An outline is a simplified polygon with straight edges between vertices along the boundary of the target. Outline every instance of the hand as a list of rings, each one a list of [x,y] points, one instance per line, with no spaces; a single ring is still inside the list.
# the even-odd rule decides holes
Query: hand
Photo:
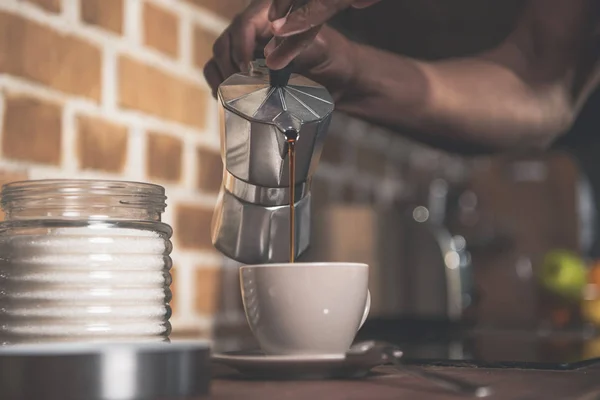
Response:
[[[272,0],[254,0],[242,13],[237,16],[216,41],[213,46],[213,57],[205,64],[204,75],[209,85],[212,89],[214,96],[219,85],[227,78],[234,73],[246,70],[249,63],[252,59],[254,51],[260,43],[264,43],[272,37],[270,22],[267,15]]]
[[[275,37],[268,44],[265,49],[267,65],[273,69],[283,68],[293,60],[314,40],[320,29],[326,22],[340,12],[350,7],[365,8],[378,2],[381,0],[273,0],[269,10],[268,18],[273,23],[271,28]]]
[[[329,88],[335,97],[351,76],[355,57],[351,49],[353,44],[331,28],[320,28],[323,23],[310,27],[316,21],[326,21],[338,11],[349,6],[362,7],[373,4],[379,0],[312,0],[304,6],[289,14],[285,20],[294,24],[296,30],[300,29],[300,34],[288,34],[283,27],[283,40],[277,47],[273,39],[265,48],[266,62],[271,69],[280,69],[287,65],[291,60],[295,59],[295,71],[315,80]],[[277,21],[281,15],[285,15],[288,11],[278,11],[289,9],[290,0],[254,0],[246,10],[236,17],[232,23],[217,40],[213,48],[214,55],[204,68],[205,76],[215,95],[218,87],[227,77],[241,70],[245,70],[253,55],[255,49],[273,37],[273,28],[271,19]],[[304,21],[309,24],[307,29],[301,27],[299,13],[305,16]],[[314,12],[321,10],[324,7],[328,10],[327,14],[314,17]],[[326,6],[316,6],[313,4],[325,4],[325,1],[331,3]]]

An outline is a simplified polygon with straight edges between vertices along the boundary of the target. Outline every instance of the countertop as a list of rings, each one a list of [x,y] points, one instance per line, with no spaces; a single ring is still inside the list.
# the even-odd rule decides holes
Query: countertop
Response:
[[[449,393],[417,378],[401,373],[387,366],[374,369],[372,376],[359,380],[297,381],[272,381],[246,380],[229,370],[216,368],[209,399],[219,400],[238,399],[259,400],[268,399],[311,400],[324,399],[330,400],[417,399],[445,400],[464,398],[460,396]],[[494,394],[486,399],[521,400],[539,399],[584,400],[600,400],[600,363],[582,369],[567,371],[556,371],[509,369],[462,368],[456,367],[425,367],[454,376],[492,385]]]

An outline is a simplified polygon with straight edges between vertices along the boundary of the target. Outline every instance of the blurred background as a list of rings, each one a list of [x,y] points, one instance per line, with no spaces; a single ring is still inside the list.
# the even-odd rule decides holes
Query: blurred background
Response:
[[[203,78],[202,68],[211,55],[213,41],[247,2],[243,0],[0,0],[0,178],[3,183],[20,179],[67,178],[119,179],[152,182],[165,186],[169,197],[165,220],[174,227],[173,322],[175,337],[213,337],[222,349],[238,348],[251,340],[242,310],[236,264],[223,259],[210,244],[210,221],[222,175],[216,105]],[[529,331],[550,330],[583,332],[599,320],[600,305],[591,291],[594,282],[596,201],[593,193],[600,169],[594,170],[596,149],[589,147],[577,155],[562,151],[464,159],[423,147],[385,130],[336,113],[313,186],[313,245],[304,260],[362,261],[371,264],[372,321],[406,320],[460,323],[482,329]],[[574,300],[570,292],[590,292]]]

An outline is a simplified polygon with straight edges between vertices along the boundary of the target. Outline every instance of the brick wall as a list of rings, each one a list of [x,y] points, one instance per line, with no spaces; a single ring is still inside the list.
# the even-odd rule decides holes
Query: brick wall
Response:
[[[210,244],[209,222],[221,178],[221,167],[215,103],[203,78],[202,68],[211,51],[213,41],[227,25],[229,19],[244,6],[246,0],[0,0],[0,183],[29,178],[74,178],[123,179],[158,183],[166,187],[169,199],[165,220],[174,227],[174,312],[173,321],[175,332],[206,335],[213,323],[219,303],[216,294],[220,289],[220,272],[223,261]]]
[[[173,322],[175,335],[208,335],[216,325],[220,330],[217,336],[224,340],[223,347],[239,343],[239,327],[247,326],[241,307],[236,264],[223,259],[211,246],[209,234],[210,221],[221,179],[216,105],[203,78],[202,69],[211,52],[213,41],[247,0],[0,0],[0,183],[29,178],[74,178],[121,179],[152,182],[165,186],[169,197],[165,220],[174,227]],[[356,203],[383,208],[411,194],[411,186],[406,185],[406,169],[424,171],[426,180],[442,171],[448,176],[462,168],[462,161],[419,147],[388,132],[342,115],[335,115],[321,163],[313,184],[315,209],[331,203]]]

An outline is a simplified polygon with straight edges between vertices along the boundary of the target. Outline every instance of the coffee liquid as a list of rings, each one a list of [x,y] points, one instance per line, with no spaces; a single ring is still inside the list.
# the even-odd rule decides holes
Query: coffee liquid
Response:
[[[289,262],[292,263],[295,261],[295,203],[295,147],[298,135],[298,132],[294,130],[290,130],[285,133],[287,142],[289,166],[289,190],[290,194],[289,209],[290,218],[289,229]]]

